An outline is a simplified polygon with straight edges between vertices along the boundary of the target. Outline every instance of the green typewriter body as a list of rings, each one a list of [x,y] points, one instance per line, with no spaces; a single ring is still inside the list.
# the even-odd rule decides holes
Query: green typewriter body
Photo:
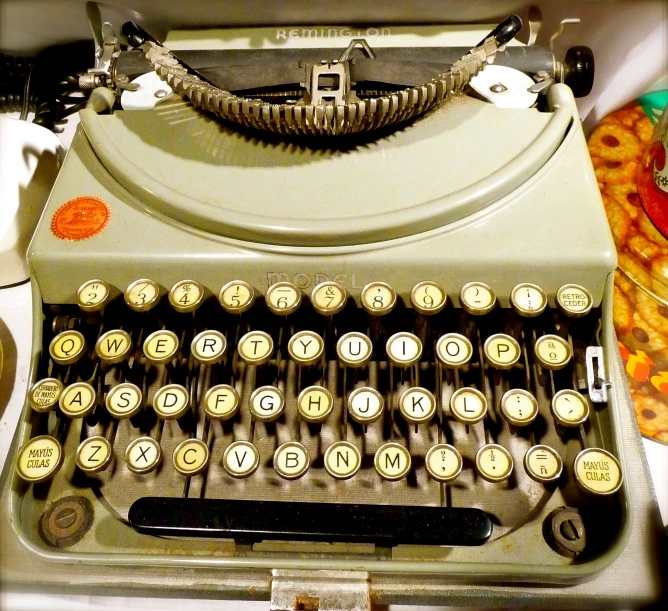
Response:
[[[373,603],[530,604],[609,606],[615,601],[649,601],[657,595],[653,503],[612,327],[612,279],[616,257],[571,91],[560,83],[551,87],[544,108],[503,109],[461,93],[420,118],[382,133],[316,143],[241,130],[218,121],[176,97],[150,110],[105,112],[103,91],[81,114],[83,118],[29,250],[34,313],[32,374],[26,404],[5,474],[0,513],[2,580],[14,587],[135,593],[271,599],[273,608],[364,608]]]

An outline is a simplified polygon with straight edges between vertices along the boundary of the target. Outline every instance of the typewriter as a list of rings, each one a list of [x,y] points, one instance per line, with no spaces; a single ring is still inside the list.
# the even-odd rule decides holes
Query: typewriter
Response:
[[[647,603],[660,595],[655,508],[618,354],[611,318],[615,252],[573,98],[590,90],[594,58],[582,47],[559,59],[549,48],[515,42],[522,20],[495,14],[489,25],[446,28],[407,26],[285,26],[242,31],[171,32],[163,44],[148,26],[116,23],[99,29],[97,65],[79,81],[93,91],[29,250],[34,316],[32,375],[0,502],[2,580],[15,588],[75,587],[87,591],[271,599],[271,609],[365,609],[390,602],[578,606]],[[143,90],[153,86],[146,109],[126,110]]]

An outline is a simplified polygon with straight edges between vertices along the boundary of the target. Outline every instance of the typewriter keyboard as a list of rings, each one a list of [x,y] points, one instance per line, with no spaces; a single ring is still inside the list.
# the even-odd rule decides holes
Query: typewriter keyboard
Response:
[[[429,280],[417,283],[405,303],[388,283],[374,281],[363,288],[356,303],[336,282],[323,282],[308,295],[290,282],[275,283],[262,295],[245,281],[230,281],[214,297],[194,279],[177,282],[166,295],[149,279],[136,280],[118,297],[104,281],[95,279],[80,286],[76,305],[44,305],[43,347],[35,382],[30,390],[31,438],[18,453],[17,472],[25,482],[46,488],[68,460],[76,477],[97,489],[115,513],[142,533],[213,536],[255,541],[270,539],[478,545],[518,528],[558,490],[581,506],[595,507],[620,488],[623,474],[599,419],[607,417],[607,405],[592,395],[592,351],[596,351],[602,315],[585,288],[570,284],[558,290],[554,309],[539,286],[521,283],[510,293],[511,308],[500,308],[492,287],[475,281],[459,289],[457,308],[442,286]],[[593,383],[603,396],[606,386],[594,368]]]

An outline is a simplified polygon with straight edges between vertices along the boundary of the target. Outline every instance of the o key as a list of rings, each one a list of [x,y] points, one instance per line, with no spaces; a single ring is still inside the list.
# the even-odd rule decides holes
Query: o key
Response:
[[[238,393],[232,386],[225,384],[221,384],[211,387],[206,393],[204,399],[204,410],[207,415],[213,419],[220,420],[227,420],[233,417],[237,412],[239,408],[240,398]]]
[[[82,382],[77,382],[65,388],[59,398],[59,405],[63,414],[70,418],[81,418],[86,416],[92,412],[95,407],[96,401],[96,393],[94,389],[90,384]]]
[[[509,452],[502,446],[495,444],[488,444],[480,448],[476,455],[476,464],[478,472],[483,479],[493,483],[497,483],[505,481],[510,475],[513,469],[513,459]]]
[[[131,283],[127,288],[124,294],[124,298],[127,305],[133,310],[139,312],[145,312],[150,310],[158,304],[160,297],[160,287],[153,280],[147,279],[140,279]]]
[[[436,353],[439,360],[442,365],[449,368],[457,368],[465,366],[470,360],[473,353],[473,349],[471,343],[468,338],[460,334],[454,333],[442,335],[437,342],[436,349]]]
[[[319,314],[330,316],[340,312],[346,306],[347,296],[345,289],[335,282],[327,281],[317,285],[313,290],[311,294],[311,301],[314,308]]]
[[[288,315],[294,312],[301,306],[302,296],[300,289],[292,283],[286,282],[279,282],[269,287],[265,296],[265,301],[269,310],[275,314],[280,315]]]
[[[55,438],[47,435],[43,435],[34,438],[27,442],[21,449],[18,454],[17,467],[17,471],[20,477],[27,482],[32,483],[40,483],[52,479],[62,464],[63,456],[61,445]]]
[[[422,352],[422,343],[418,337],[410,333],[404,332],[393,334],[388,340],[386,346],[386,351],[389,359],[395,366],[402,367],[409,367],[419,362]]]
[[[120,329],[114,329],[106,332],[99,337],[96,343],[95,349],[96,353],[102,362],[110,365],[119,363],[129,357],[132,346],[132,341],[128,332]]]
[[[84,336],[78,331],[72,330],[68,330],[62,332],[54,337],[50,343],[49,348],[49,352],[52,360],[61,365],[67,365],[75,363],[85,354],[86,346],[86,342]]]
[[[425,465],[430,476],[434,479],[440,482],[447,483],[455,480],[459,475],[462,469],[463,461],[460,453],[456,448],[448,444],[438,444],[429,449],[425,458]]]
[[[240,356],[247,364],[258,366],[264,364],[270,360],[274,347],[272,338],[268,333],[261,331],[251,331],[243,336],[239,341],[237,349]]]
[[[153,408],[159,418],[166,420],[172,420],[180,418],[186,414],[190,408],[189,395],[187,389],[178,384],[169,384],[160,388],[155,394],[153,400]]]
[[[285,401],[283,393],[279,388],[271,386],[263,386],[255,390],[251,395],[249,405],[249,409],[253,417],[258,420],[266,422],[270,422],[276,420],[282,413],[284,409]]]
[[[249,283],[239,280],[234,280],[224,285],[219,294],[219,301],[222,307],[228,312],[232,314],[240,314],[250,309],[254,302],[255,298],[255,292],[253,288]]]
[[[411,466],[411,457],[409,452],[403,445],[394,442],[390,442],[381,446],[377,451],[374,457],[374,465],[377,471],[383,479],[390,481],[396,481],[405,477],[410,470]]]
[[[110,390],[107,395],[105,401],[105,405],[109,413],[114,417],[120,419],[125,419],[132,418],[141,411],[143,404],[143,397],[141,389],[134,384],[125,382],[117,385]]]
[[[560,370],[567,366],[572,357],[572,351],[569,343],[562,338],[556,335],[545,335],[538,338],[534,346],[534,354],[539,363],[545,368],[549,370]]]
[[[383,396],[375,389],[368,387],[362,387],[354,390],[350,393],[348,400],[348,409],[352,419],[361,424],[368,424],[379,419],[383,412],[384,402]]]
[[[162,459],[162,453],[160,445],[156,440],[150,437],[140,437],[133,440],[127,447],[125,453],[125,459],[128,469],[134,473],[139,474],[145,474],[154,470],[160,463]]]
[[[310,464],[310,456],[307,449],[301,444],[297,442],[286,442],[277,448],[273,460],[274,467],[278,474],[285,479],[293,480],[299,478],[304,475],[309,468]]]
[[[518,285],[511,291],[510,300],[512,308],[519,314],[524,317],[534,317],[538,316],[546,309],[547,303],[547,297],[541,288],[534,284],[524,283]]]
[[[191,354],[195,360],[204,365],[215,364],[221,361],[225,354],[227,343],[225,336],[220,332],[216,330],[205,330],[198,334],[193,340],[191,344]]]
[[[80,470],[87,473],[95,473],[103,471],[108,467],[113,457],[113,451],[110,442],[104,437],[98,436],[88,438],[81,442],[75,454],[75,461]]]
[[[324,464],[326,469],[330,476],[336,479],[348,479],[354,476],[358,472],[361,465],[361,454],[357,447],[352,443],[345,441],[337,441],[327,448],[324,457]]]
[[[298,410],[303,419],[309,422],[318,423],[325,421],[331,412],[334,404],[332,395],[326,388],[319,386],[310,386],[301,391],[297,400],[297,404]]]
[[[487,401],[485,395],[477,389],[471,388],[462,388],[454,392],[450,400],[450,406],[453,418],[462,423],[469,425],[474,424],[482,420],[485,416],[487,412]]]
[[[399,401],[400,411],[405,420],[412,423],[422,423],[430,421],[436,412],[436,401],[434,396],[427,388],[415,387],[408,389],[401,394]]]
[[[362,306],[367,313],[378,316],[387,314],[393,309],[396,304],[397,298],[396,292],[389,284],[382,282],[374,282],[366,285],[362,290],[361,295]]]
[[[340,361],[348,366],[357,367],[363,366],[371,357],[373,347],[370,339],[364,334],[357,332],[350,332],[343,335],[337,342],[337,353]]]
[[[194,439],[188,439],[180,443],[176,448],[173,454],[173,463],[176,470],[183,475],[190,477],[200,473],[208,466],[210,456],[208,446],[202,440]]]
[[[236,478],[244,478],[249,476],[257,470],[260,460],[260,455],[258,449],[251,443],[247,441],[236,441],[229,445],[224,452],[222,462],[223,466],[229,475]]]
[[[36,382],[31,388],[28,395],[28,401],[30,405],[35,411],[44,413],[52,410],[58,404],[58,400],[63,389],[63,384],[57,378],[44,378]]]
[[[521,355],[521,350],[517,341],[511,336],[499,333],[491,336],[485,341],[484,348],[485,357],[492,366],[498,369],[511,369],[519,359]]]
[[[193,280],[183,280],[176,283],[169,292],[169,301],[171,305],[176,311],[184,313],[195,311],[202,303],[204,296],[204,290],[201,284]]]
[[[414,309],[419,313],[429,315],[438,313],[445,307],[447,300],[447,294],[443,288],[437,283],[432,281],[425,281],[419,283],[414,286],[411,292],[411,303]]]
[[[297,363],[304,366],[313,365],[318,363],[324,351],[324,342],[321,336],[314,332],[306,330],[297,333],[291,337],[288,343],[288,351],[292,359]]]
[[[143,351],[146,359],[154,364],[165,364],[171,362],[176,356],[179,346],[179,340],[174,332],[166,330],[159,330],[150,334],[145,340],[143,346]]]
[[[86,282],[79,287],[76,297],[78,306],[82,311],[89,312],[97,311],[103,308],[110,296],[110,288],[108,284],[102,280],[94,279]]]

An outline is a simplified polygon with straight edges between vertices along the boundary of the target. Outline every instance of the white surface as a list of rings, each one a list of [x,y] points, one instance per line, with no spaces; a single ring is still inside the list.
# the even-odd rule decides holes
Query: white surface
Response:
[[[165,82],[153,71],[142,75],[133,80],[132,83],[139,85],[139,89],[135,91],[128,90],[124,90],[121,96],[121,104],[124,110],[143,110],[153,108],[173,92],[172,88]]]

